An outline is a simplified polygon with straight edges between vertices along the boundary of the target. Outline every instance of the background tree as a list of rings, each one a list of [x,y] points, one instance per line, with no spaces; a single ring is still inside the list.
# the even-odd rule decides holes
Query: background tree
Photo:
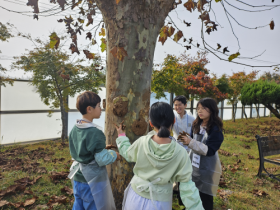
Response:
[[[151,88],[152,92],[156,93],[156,98],[158,99],[161,97],[166,97],[164,92],[174,93],[177,95],[183,95],[190,99],[190,96],[185,87],[186,83],[183,78],[187,75],[196,75],[200,72],[204,72],[205,74],[209,74],[209,70],[205,67],[210,61],[206,58],[207,52],[198,51],[197,56],[191,56],[184,53],[177,57],[173,55],[167,55],[164,61],[161,65],[161,70],[154,70],[152,76],[152,81]]]
[[[228,104],[231,104],[232,106],[232,121],[235,122],[235,117],[236,113],[238,100],[240,99],[241,90],[243,87],[245,83],[249,83],[254,81],[258,72],[259,71],[252,71],[251,73],[247,74],[243,71],[235,73],[233,73],[229,78],[229,86],[231,90],[228,95]],[[245,113],[245,108],[244,111]]]
[[[32,74],[31,84],[35,86],[43,102],[51,108],[60,108],[62,124],[62,131],[61,138],[63,142],[68,137],[67,129],[68,123],[67,112],[69,108],[68,105],[68,96],[73,96],[77,93],[87,90],[98,92],[100,85],[105,83],[105,75],[98,71],[101,69],[100,64],[100,57],[92,55],[92,64],[89,66],[84,66],[79,64],[83,60],[77,60],[71,63],[70,56],[60,48],[55,49],[55,43],[48,44],[50,43],[42,42],[39,38],[33,41],[39,45],[39,46],[21,56],[16,58],[16,60],[13,64],[14,67],[22,69],[26,72],[31,72]],[[51,35],[58,38],[55,33]],[[27,36],[27,38],[32,40],[31,36]]]
[[[280,85],[273,81],[263,80],[261,79],[256,82],[250,83],[246,83],[242,89],[241,91],[241,95],[240,99],[243,105],[248,105],[256,104],[260,103],[262,104],[272,112],[276,117],[280,119],[280,112],[279,114],[280,106]],[[273,104],[275,104],[275,107],[273,107]]]
[[[4,24],[0,22],[0,40],[4,42],[5,41],[9,41],[7,40],[14,36],[12,35],[11,31],[11,27],[13,27],[14,26],[8,23]],[[8,83],[12,85],[13,84],[13,80],[9,78],[4,75],[6,73],[7,69],[5,69],[0,63],[0,86],[4,86],[5,88],[5,84]],[[0,52],[1,54],[1,49]]]
[[[205,97],[210,97],[216,99],[218,102],[223,100],[227,97],[227,93],[223,93],[214,85],[214,81],[211,79],[209,75],[207,75],[203,72],[198,72],[197,76],[192,74],[191,75],[187,75],[183,78],[185,82],[185,86],[184,84],[185,89],[192,97],[197,99],[198,100]]]
[[[273,73],[269,72],[264,72],[260,77],[260,79],[269,81],[273,81],[277,83],[278,84],[280,84],[280,74],[277,72],[271,72]]]

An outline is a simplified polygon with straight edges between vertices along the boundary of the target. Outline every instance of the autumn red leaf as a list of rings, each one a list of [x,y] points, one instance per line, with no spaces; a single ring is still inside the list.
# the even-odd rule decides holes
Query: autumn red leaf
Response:
[[[210,17],[208,12],[206,11],[205,11],[199,16],[199,20],[200,19],[203,21],[209,21],[210,23]]]
[[[191,12],[193,11],[195,7],[195,3],[191,0],[187,0],[189,1],[185,3],[184,6],[184,8],[185,6],[187,10]]]
[[[270,29],[273,30],[275,25],[273,20],[272,20],[269,25],[270,25]]]
[[[38,0],[28,0],[28,3],[25,5],[30,6],[35,10],[33,12],[35,13],[39,13]]]
[[[174,35],[174,39],[172,39],[176,42],[178,42],[183,36],[183,35],[182,31],[179,31]]]
[[[88,60],[94,59],[95,55],[96,54],[89,52],[91,51],[85,50],[83,50],[83,51],[86,56],[86,58],[90,59]]]
[[[200,13],[202,10],[204,10],[204,6],[206,3],[210,3],[206,0],[199,0],[197,3],[197,8]]]
[[[163,26],[160,31],[159,38],[159,40],[158,41],[162,43],[162,46],[164,44],[167,39],[167,38],[169,35],[168,29],[169,30],[168,26]]]
[[[71,44],[69,49],[72,51],[72,54],[75,52],[79,54],[81,53],[79,51],[75,44],[71,43],[73,44]]]
[[[174,29],[171,25],[168,30],[168,37],[172,36],[174,34],[175,28]]]

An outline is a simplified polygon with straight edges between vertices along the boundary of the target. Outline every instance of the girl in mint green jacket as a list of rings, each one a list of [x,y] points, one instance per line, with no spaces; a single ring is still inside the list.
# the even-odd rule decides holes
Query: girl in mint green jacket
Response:
[[[120,154],[129,162],[134,162],[136,163],[133,170],[134,175],[129,185],[124,193],[123,210],[172,210],[172,204],[173,182],[180,182],[180,187],[179,187],[181,198],[186,209],[202,210],[203,209],[198,190],[191,179],[192,171],[192,165],[188,154],[185,149],[170,137],[170,130],[174,123],[174,115],[172,107],[168,104],[163,102],[157,102],[152,105],[149,113],[150,123],[155,130],[157,134],[149,134],[138,139],[131,145],[122,128],[122,124],[118,127],[116,126],[119,136],[116,141]]]

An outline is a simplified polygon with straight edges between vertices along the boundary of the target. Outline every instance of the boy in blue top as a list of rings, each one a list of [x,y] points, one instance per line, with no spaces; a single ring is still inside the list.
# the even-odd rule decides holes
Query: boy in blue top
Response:
[[[100,97],[96,94],[90,91],[86,91],[78,96],[76,106],[83,116],[84,117],[78,121],[71,131],[69,137],[69,141],[70,153],[73,159],[75,160],[71,167],[69,176],[68,177],[73,180],[73,188],[75,200],[73,207],[73,210],[82,210],[86,209],[95,210],[116,210],[110,184],[106,169],[106,165],[111,164],[115,161],[120,160],[120,156],[116,151],[106,149],[106,139],[101,127],[93,123],[92,124],[93,119],[97,119],[101,117]]]

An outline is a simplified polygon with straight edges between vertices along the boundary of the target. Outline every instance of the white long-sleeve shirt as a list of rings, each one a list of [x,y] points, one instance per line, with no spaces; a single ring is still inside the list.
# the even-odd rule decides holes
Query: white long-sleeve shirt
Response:
[[[176,140],[178,138],[179,134],[179,133],[184,131],[190,134],[191,132],[191,130],[192,124],[195,119],[189,112],[189,115],[186,111],[185,115],[181,118],[179,114],[174,110],[174,113],[176,121],[172,128],[173,136]],[[189,152],[190,150],[187,145],[182,146]]]

